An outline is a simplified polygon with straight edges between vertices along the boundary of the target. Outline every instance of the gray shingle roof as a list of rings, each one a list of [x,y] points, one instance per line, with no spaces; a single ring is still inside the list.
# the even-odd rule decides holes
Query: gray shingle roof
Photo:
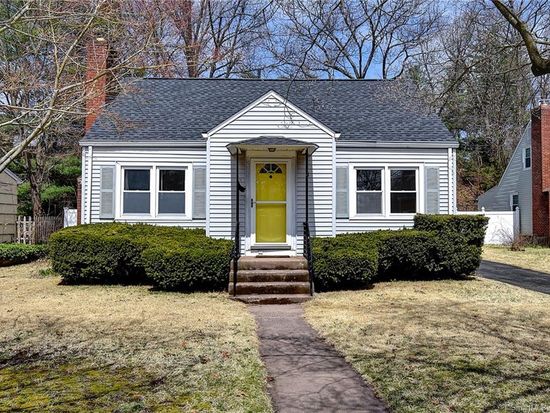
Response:
[[[250,145],[277,145],[300,146],[306,146],[311,144],[304,141],[288,138],[281,136],[259,136],[261,137],[253,138],[237,142],[237,144]]]
[[[437,115],[429,112],[403,98],[393,81],[309,80],[285,81],[281,80],[197,79],[142,79],[131,83],[126,92],[122,93],[111,103],[86,135],[85,140],[117,142],[146,141],[199,141],[203,139],[201,134],[212,129],[262,96],[272,90],[279,94],[326,126],[341,134],[339,141],[362,141],[407,142],[423,141],[454,143],[454,139]]]

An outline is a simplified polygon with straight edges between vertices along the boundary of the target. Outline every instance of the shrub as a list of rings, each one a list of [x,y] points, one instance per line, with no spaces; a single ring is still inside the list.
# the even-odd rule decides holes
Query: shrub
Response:
[[[369,285],[377,274],[377,239],[370,233],[361,233],[357,234],[341,234],[333,238],[312,238],[312,250],[314,257],[315,287],[317,291],[323,291],[339,289],[350,289],[359,288]]]
[[[379,278],[385,279],[389,278],[418,277],[425,276],[437,271],[439,267],[436,261],[434,246],[434,240],[435,236],[432,232],[413,230],[400,230],[398,231],[381,231],[376,234],[379,239],[379,253],[378,272]]]
[[[378,279],[454,278],[473,273],[479,266],[483,241],[488,220],[482,216],[428,215],[416,215],[415,220],[415,229],[406,229],[394,231],[380,231],[338,235],[334,238],[313,238],[313,248],[316,289],[321,291],[348,288],[360,288]]]
[[[413,230],[402,230],[398,231],[387,231],[379,233],[380,242],[379,247],[379,261],[378,274],[380,279],[448,278],[455,278],[472,273],[479,265],[481,257],[481,247],[465,243],[463,236],[450,233],[442,235],[433,232]]]
[[[229,273],[230,253],[233,243],[227,240],[218,240],[209,248],[204,245],[198,245],[186,248],[181,248],[177,245],[161,245],[146,249],[142,256],[146,274],[157,288],[165,290],[195,290],[223,290],[227,285],[227,278]]]
[[[141,261],[141,250],[144,245],[144,239],[142,234],[132,235],[128,225],[122,224],[93,224],[66,228],[55,233],[49,238],[49,254],[52,261],[52,269],[61,276],[65,283],[132,283],[144,281],[144,271]]]
[[[0,244],[0,266],[7,266],[30,262],[45,257],[47,254],[47,246],[39,244],[35,245],[19,244]]]
[[[414,219],[414,228],[418,230],[431,231],[444,236],[451,234],[457,239],[462,239],[462,241],[470,245],[474,245],[482,247],[489,218],[482,215],[443,215],[417,214]]]
[[[156,226],[143,224],[133,225],[118,223],[108,223],[77,226],[64,229],[53,234],[49,243],[53,270],[59,274],[66,283],[134,283],[151,282],[159,288],[175,290],[210,289],[220,289],[224,286],[220,281],[222,256],[227,265],[223,275],[225,281],[229,270],[229,252],[232,245],[232,241],[218,240],[207,238],[203,230]]]

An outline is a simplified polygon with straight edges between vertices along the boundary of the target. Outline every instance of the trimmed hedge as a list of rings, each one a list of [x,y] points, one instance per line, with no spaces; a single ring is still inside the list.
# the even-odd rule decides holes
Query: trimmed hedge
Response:
[[[146,249],[142,255],[145,271],[148,277],[159,289],[176,291],[181,290],[206,291],[211,290],[222,290],[226,288],[229,271],[229,257],[232,246],[231,242],[216,240],[217,245],[209,248],[203,245],[181,248],[174,246],[161,245]]]
[[[377,273],[378,250],[377,245],[377,239],[369,235],[363,234],[342,234],[332,238],[312,238],[312,250],[314,258],[315,284],[316,291],[324,291],[338,289],[346,289],[359,288],[369,285],[373,280]]]
[[[163,290],[221,290],[226,287],[232,241],[207,238],[203,230],[197,230],[139,224],[108,223],[77,226],[64,229],[50,236],[49,250],[53,270],[60,275],[65,283],[122,283],[131,284],[147,282]],[[314,267],[316,276],[315,284],[318,291],[340,289],[363,288],[377,279],[403,279],[456,277],[472,273],[479,265],[487,219],[482,216],[428,215],[416,215],[415,220],[415,229],[347,234],[340,234],[333,238],[313,238]]]
[[[482,215],[441,215],[417,214],[414,219],[414,228],[420,230],[431,231],[443,235],[453,235],[456,239],[460,239],[470,245],[482,246],[484,241],[485,234],[489,219]]]
[[[488,220],[482,216],[434,215],[416,215],[415,220],[415,229],[392,230],[347,234],[340,234],[333,238],[313,238],[314,265],[317,291],[323,291],[337,289],[362,288],[376,280],[387,279],[454,278],[471,274],[479,265],[481,257],[481,249]]]
[[[480,264],[481,256],[481,247],[465,243],[463,237],[450,234],[443,236],[433,232],[413,230],[402,230],[398,231],[390,231],[377,235],[380,237],[378,279],[456,278],[473,273]]]
[[[22,244],[0,244],[0,267],[13,265],[30,262],[38,259],[43,258],[47,255],[47,249],[46,245],[38,244],[34,245]]]
[[[119,223],[107,223],[76,226],[64,229],[52,234],[49,241],[50,256],[53,270],[60,275],[65,283],[120,283],[124,284],[151,283],[158,288],[175,290],[222,289],[229,270],[229,252],[233,244],[226,240],[217,240],[207,237],[203,230],[140,224],[134,225]]]

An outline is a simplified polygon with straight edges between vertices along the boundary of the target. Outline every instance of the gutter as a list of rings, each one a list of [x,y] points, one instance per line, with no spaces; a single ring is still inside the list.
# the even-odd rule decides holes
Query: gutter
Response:
[[[335,146],[346,148],[458,148],[459,146],[458,142],[444,142],[422,141],[405,141],[395,142],[373,141],[337,141]]]
[[[459,148],[458,142],[442,142],[424,141],[402,142],[366,141],[336,141],[336,147],[355,148],[367,148],[371,147],[376,148],[430,148]],[[206,142],[202,141],[104,141],[82,140],[78,145],[85,146],[108,147],[187,147],[206,148]]]
[[[206,148],[206,142],[202,141],[102,141],[84,140],[79,141],[80,146],[112,147],[189,147]]]

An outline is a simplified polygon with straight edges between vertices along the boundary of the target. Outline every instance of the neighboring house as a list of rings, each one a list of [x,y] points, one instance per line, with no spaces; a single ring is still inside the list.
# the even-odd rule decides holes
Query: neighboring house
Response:
[[[0,243],[13,242],[16,236],[17,204],[17,186],[23,182],[15,173],[6,168],[0,175]]]
[[[513,211],[518,207],[520,212],[520,221],[519,226],[521,234],[532,235],[532,192],[531,185],[532,179],[531,128],[531,123],[529,123],[524,130],[523,134],[515,149],[511,158],[498,184],[483,194],[478,199],[478,204],[479,208],[485,208],[486,211]]]
[[[478,205],[489,211],[512,211],[519,207],[520,215],[520,232],[525,235],[532,235],[538,238],[547,239],[550,235],[550,204],[549,200],[550,182],[550,103],[542,102],[539,108],[532,111],[531,121],[527,126],[516,148],[498,185],[492,188],[478,198]]]
[[[313,236],[333,236],[337,233],[411,227],[415,213],[455,213],[457,142],[435,114],[413,109],[409,102],[402,102],[391,81],[306,81],[207,79],[141,79],[132,84],[131,92],[117,96],[91,127],[82,141],[82,160],[81,223],[118,221],[202,228],[212,237],[233,238],[238,221],[243,254],[301,254],[304,248],[303,223],[308,222]],[[102,66],[99,57],[108,55],[95,48],[90,70]],[[89,109],[95,119],[100,99],[94,98]],[[97,90],[95,96],[104,96],[103,90]]]

